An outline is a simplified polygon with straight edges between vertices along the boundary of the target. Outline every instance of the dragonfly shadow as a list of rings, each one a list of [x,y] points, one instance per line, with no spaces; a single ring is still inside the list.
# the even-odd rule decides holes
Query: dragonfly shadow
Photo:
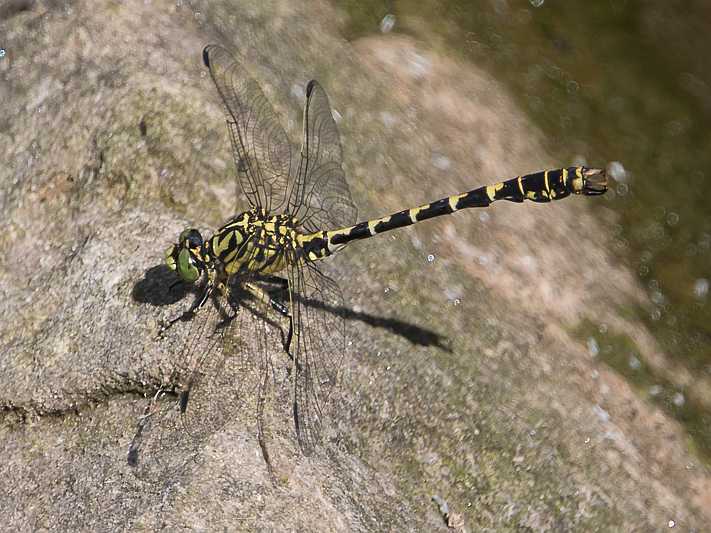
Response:
[[[418,325],[397,319],[377,316],[350,310],[345,310],[346,318],[358,320],[374,327],[385,329],[406,339],[414,344],[425,347],[435,347],[448,353],[452,352],[446,337],[432,330],[418,326]]]
[[[383,317],[353,310],[344,306],[331,305],[319,300],[302,297],[298,295],[293,296],[305,306],[325,311],[330,314],[341,316],[347,320],[357,320],[370,326],[385,329],[406,339],[413,344],[425,347],[435,347],[451,353],[451,349],[448,344],[447,338],[432,330],[411,323],[396,319]],[[287,297],[284,285],[272,285],[272,289],[265,289],[271,297],[284,302]],[[273,278],[262,278],[268,283],[273,282]]]
[[[303,305],[324,311],[335,315],[342,316],[347,320],[357,320],[373,327],[381,328],[406,339],[413,344],[425,347],[435,347],[451,353],[451,349],[448,345],[447,340],[444,336],[434,331],[403,320],[378,316],[364,312],[356,311],[344,306],[336,306],[312,299],[302,299]],[[147,270],[142,279],[135,283],[132,292],[132,298],[137,302],[160,306],[171,305],[181,300],[189,294],[197,295],[200,290],[198,286],[177,281],[176,273],[164,265],[157,265]],[[233,308],[247,307],[248,312],[256,313],[256,309],[250,309],[251,306],[244,304],[251,299],[249,295],[235,287],[230,296],[230,303]],[[266,290],[271,296],[284,301],[283,289]],[[265,316],[258,316],[272,325],[277,324]],[[229,318],[223,312],[223,316],[229,323]]]
[[[135,283],[132,290],[132,299],[137,302],[142,303],[147,303],[156,306],[163,306],[173,304],[181,300],[188,294],[197,294],[199,288],[195,285],[179,282],[175,272],[170,270],[166,265],[162,264],[149,268],[145,273],[143,278]]]
[[[451,353],[451,349],[448,345],[446,337],[432,330],[407,322],[397,319],[378,316],[371,314],[354,310],[341,306],[332,306],[316,300],[303,299],[303,302],[305,306],[322,309],[327,312],[343,316],[347,320],[357,320],[370,326],[387,330],[406,339],[413,344],[425,347],[435,347]]]

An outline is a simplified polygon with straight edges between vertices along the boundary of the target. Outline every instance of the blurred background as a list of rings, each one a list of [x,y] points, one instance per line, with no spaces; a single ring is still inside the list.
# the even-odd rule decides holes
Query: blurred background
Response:
[[[649,296],[648,305],[631,304],[620,312],[645,324],[671,359],[692,373],[711,377],[711,307],[709,293],[711,276],[711,71],[708,67],[711,47],[711,3],[701,0],[652,1],[636,0],[573,1],[495,0],[478,2],[353,0],[335,3],[347,11],[344,33],[350,39],[385,31],[401,32],[426,41],[445,55],[451,54],[482,67],[507,86],[518,103],[545,135],[546,149],[562,162],[598,165],[609,161],[608,171],[614,180],[605,202],[620,216],[614,230],[614,255],[634,272]],[[706,458],[711,459],[711,396],[691,398],[645,362],[624,332],[610,332],[605,325],[587,321],[579,331],[605,362],[628,379],[644,395],[685,424]]]

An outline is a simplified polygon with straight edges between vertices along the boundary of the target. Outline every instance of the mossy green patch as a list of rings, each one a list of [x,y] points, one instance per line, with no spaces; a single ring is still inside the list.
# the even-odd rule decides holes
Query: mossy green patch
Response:
[[[633,340],[626,334],[606,329],[604,333],[599,332],[601,327],[586,319],[578,327],[575,334],[588,342],[588,346],[594,346],[598,356],[602,361],[621,375],[632,385],[639,395],[658,406],[684,426],[690,438],[693,449],[704,462],[711,465],[711,412],[698,401],[685,394],[684,390],[676,386],[647,363]]]

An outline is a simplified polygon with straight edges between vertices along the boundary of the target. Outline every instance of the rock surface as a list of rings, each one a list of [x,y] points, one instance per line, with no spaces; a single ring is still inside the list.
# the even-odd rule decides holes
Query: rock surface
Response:
[[[270,479],[257,438],[256,391],[227,356],[211,391],[195,399],[194,439],[176,415],[174,392],[167,390],[141,436],[140,456],[128,453],[151,399],[188,366],[174,348],[191,335],[189,324],[168,341],[158,337],[159,322],[187,307],[191,293],[168,289],[175,278],[161,265],[163,251],[188,223],[211,229],[236,211],[232,160],[219,101],[199,56],[206,43],[217,42],[240,52],[294,138],[298,138],[304,84],[314,77],[327,89],[338,118],[351,190],[364,220],[545,166],[564,166],[542,154],[540,137],[496,82],[475,68],[439,55],[405,37],[387,36],[348,43],[338,36],[338,12],[325,2],[149,2],[131,1],[0,2],[0,33],[6,53],[0,61],[0,199],[3,232],[0,238],[0,450],[0,515],[4,527],[17,531],[159,529],[312,531],[561,530],[700,530],[711,521],[710,473],[689,451],[680,427],[637,397],[623,380],[597,362],[571,332],[585,316],[622,324],[644,337],[641,327],[617,315],[624,302],[644,298],[632,275],[609,256],[614,218],[603,201],[575,198],[549,206],[503,205],[438,220],[349,247],[329,262],[347,297],[350,343],[324,444],[307,457],[298,449],[289,411],[275,412],[265,429],[277,479]],[[271,361],[286,367],[276,339]]]

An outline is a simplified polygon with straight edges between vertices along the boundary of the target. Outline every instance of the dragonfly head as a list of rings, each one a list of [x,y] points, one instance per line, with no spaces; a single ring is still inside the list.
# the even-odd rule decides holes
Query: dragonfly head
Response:
[[[202,257],[203,240],[201,234],[195,229],[190,228],[182,231],[178,239],[178,243],[170,246],[165,252],[165,260],[167,265],[170,270],[176,271],[181,280],[188,283],[193,283],[197,281],[201,274],[205,269],[205,264]]]

